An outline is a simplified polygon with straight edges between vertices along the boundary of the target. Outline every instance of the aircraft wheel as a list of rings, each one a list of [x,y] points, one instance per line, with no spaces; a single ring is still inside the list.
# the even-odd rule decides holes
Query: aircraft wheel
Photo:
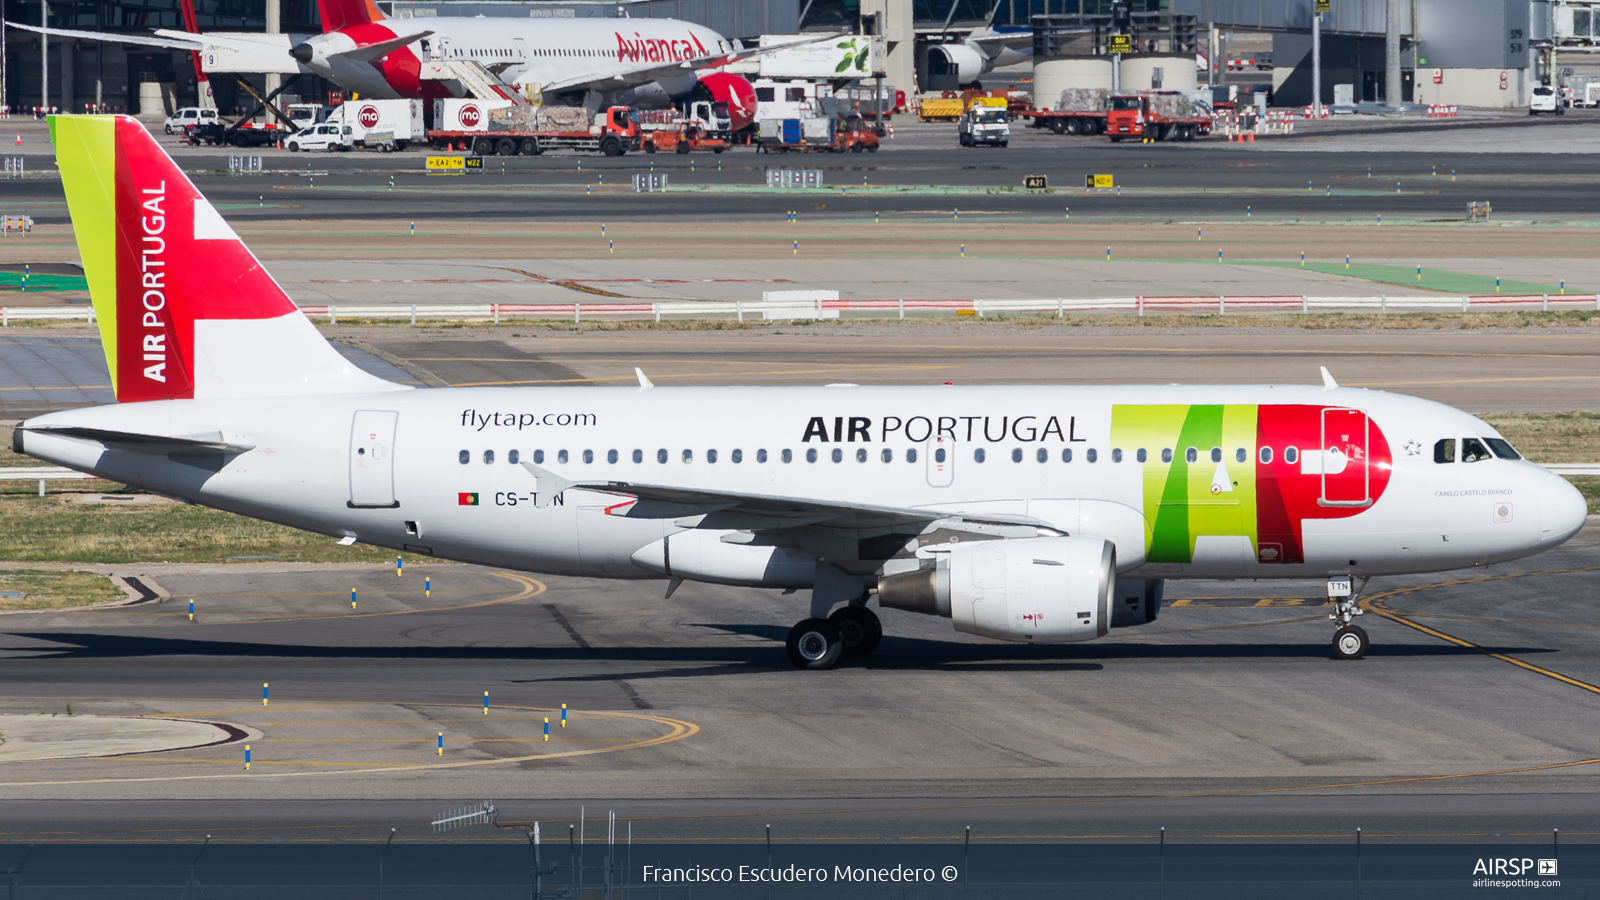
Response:
[[[842,654],[843,643],[838,629],[826,619],[808,618],[800,622],[791,629],[786,641],[786,649],[791,662],[799,669],[830,669],[836,666]]]
[[[1369,647],[1369,639],[1367,633],[1360,626],[1351,625],[1340,628],[1332,640],[1333,655],[1335,659],[1346,660],[1358,660],[1364,657]]]
[[[827,619],[840,633],[843,648],[842,652],[845,657],[864,657],[875,651],[881,642],[883,633],[881,621],[870,609],[862,606],[849,605],[836,611]]]

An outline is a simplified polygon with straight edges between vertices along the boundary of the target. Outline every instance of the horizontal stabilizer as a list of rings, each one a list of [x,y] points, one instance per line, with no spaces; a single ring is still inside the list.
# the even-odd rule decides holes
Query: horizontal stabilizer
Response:
[[[94,441],[124,452],[187,456],[235,456],[254,449],[253,445],[232,444],[223,440],[220,432],[203,435],[171,436],[145,434],[76,426],[28,428],[24,426],[24,431]]]

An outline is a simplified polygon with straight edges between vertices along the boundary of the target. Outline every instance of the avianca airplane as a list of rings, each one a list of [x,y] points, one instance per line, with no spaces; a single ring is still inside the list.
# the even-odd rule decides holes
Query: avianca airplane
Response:
[[[751,123],[757,110],[754,88],[744,77],[715,70],[734,61],[814,41],[810,39],[762,48],[742,48],[707,27],[673,19],[647,19],[458,17],[388,20],[371,0],[317,0],[324,32],[288,49],[294,61],[344,88],[372,98],[442,98],[465,95],[466,88],[455,80],[422,77],[424,66],[453,62],[476,62],[519,90],[537,87],[549,103],[561,98],[580,106],[593,91],[601,104],[660,108],[674,100],[706,99],[727,104],[734,131]],[[255,55],[264,52],[260,42],[243,42],[224,36],[157,29],[155,39],[17,25],[13,26],[57,35],[200,50],[209,44],[238,48]]]
[[[635,387],[413,389],[365,374],[335,352],[143,127],[130,117],[52,117],[52,138],[119,403],[34,417],[14,430],[18,452],[165,496],[403,552],[541,573],[669,581],[668,596],[684,581],[810,591],[809,614],[790,631],[786,650],[798,668],[825,668],[875,650],[883,631],[869,604],[951,618],[955,630],[1001,640],[1038,643],[1084,641],[1157,618],[1167,578],[1328,578],[1336,658],[1360,658],[1368,645],[1351,579],[1482,566],[1536,554],[1570,539],[1585,522],[1585,500],[1565,480],[1525,460],[1483,420],[1431,401],[1324,385],[760,387]]]

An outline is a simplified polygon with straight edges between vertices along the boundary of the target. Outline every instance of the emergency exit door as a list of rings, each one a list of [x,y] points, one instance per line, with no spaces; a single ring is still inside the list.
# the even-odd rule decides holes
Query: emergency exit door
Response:
[[[349,452],[350,498],[348,505],[354,508],[398,508],[394,487],[394,445],[398,415],[397,411],[361,410],[354,414]]]
[[[1343,408],[1327,408],[1322,411],[1321,436],[1321,487],[1319,505],[1325,507],[1367,507],[1373,503],[1370,491],[1370,471],[1368,451],[1371,424],[1364,410]]]

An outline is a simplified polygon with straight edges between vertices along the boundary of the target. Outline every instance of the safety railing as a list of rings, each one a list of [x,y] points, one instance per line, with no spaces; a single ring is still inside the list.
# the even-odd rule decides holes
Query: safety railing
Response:
[[[659,321],[668,317],[707,317],[762,318],[767,312],[816,310],[820,314],[854,313],[878,317],[903,317],[908,313],[988,316],[1012,314],[1053,315],[1104,312],[1144,314],[1174,313],[1226,315],[1255,312],[1290,312],[1311,313],[1357,311],[1408,312],[1591,309],[1600,310],[1600,294],[1379,295],[1365,296],[1259,295],[1132,296],[1097,298],[966,299],[846,299],[790,302],[751,300],[721,301],[597,302],[557,304],[456,304],[320,305],[300,307],[307,316],[335,323],[352,320],[418,322],[445,320],[563,319],[581,322],[587,317],[649,317]],[[23,320],[64,320],[95,321],[93,307],[6,308],[0,308],[0,326]]]

